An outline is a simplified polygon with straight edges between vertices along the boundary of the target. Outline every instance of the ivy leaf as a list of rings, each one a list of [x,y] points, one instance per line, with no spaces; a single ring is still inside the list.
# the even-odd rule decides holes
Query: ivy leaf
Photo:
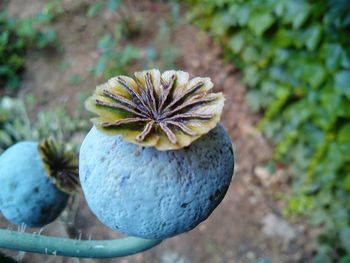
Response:
[[[276,50],[274,54],[274,62],[278,64],[282,64],[288,61],[289,61],[290,57],[290,51],[289,53],[288,49],[280,48]]]
[[[266,103],[264,102],[268,99],[266,97],[262,96],[262,92],[258,90],[253,90],[255,91],[251,91],[247,94],[246,99],[247,104],[248,104],[253,112],[258,112]]]
[[[245,43],[243,35],[238,33],[238,34],[235,35],[231,37],[228,44],[231,49],[236,53],[239,53],[242,49]]]
[[[339,130],[337,138],[340,149],[343,154],[346,155],[350,156],[350,124],[345,124],[347,125],[341,126],[343,127]]]
[[[248,46],[243,50],[242,55],[243,60],[247,63],[254,63],[259,57],[258,51],[253,47],[252,46]]]
[[[294,29],[298,29],[302,26],[309,16],[310,10],[310,6],[306,4],[302,9],[301,7],[295,15],[293,21],[292,19],[292,24]],[[293,2],[292,0],[291,2]]]
[[[269,13],[255,13],[255,14],[251,16],[248,22],[248,27],[252,30],[255,35],[260,36],[268,29],[269,29],[274,22],[274,20],[273,16]]]
[[[325,159],[327,163],[326,168],[330,168],[329,167],[334,169],[337,170],[343,165],[345,157],[341,150],[340,151],[341,145],[338,143],[334,142],[331,142],[328,149],[327,155]]]
[[[254,86],[259,82],[260,78],[259,72],[257,67],[253,66],[248,66],[250,67],[247,67],[243,73],[244,73],[243,78],[243,82],[247,84],[247,85]]]
[[[340,93],[346,95],[349,99],[350,97],[350,70],[345,70],[338,72],[335,76],[335,87]]]
[[[247,23],[249,19],[250,12],[250,8],[248,6],[244,5],[232,5],[229,10],[229,14],[235,18],[239,26],[245,26]]]
[[[274,9],[274,13],[279,17],[280,17],[284,14],[286,7],[286,2],[284,1],[277,1],[277,2]]]
[[[340,239],[343,247],[350,255],[350,227],[345,227],[340,230]]]
[[[350,191],[350,174],[348,174],[345,178],[342,184],[343,184],[344,189],[348,191]]]
[[[284,28],[280,28],[275,35],[273,41],[272,40],[272,45],[274,45],[280,48],[283,48],[291,46],[294,40],[294,36],[295,36],[294,32],[291,31]]]
[[[311,9],[310,5],[305,1],[286,1],[287,5],[285,9],[285,15],[281,18],[283,19],[285,23],[291,23],[294,29],[297,29],[302,26],[302,25],[306,20],[309,15],[309,13]]]
[[[342,47],[338,44],[328,44],[325,46],[324,53],[326,61],[326,65],[329,70],[333,70],[334,71],[338,69],[339,67],[341,57],[343,52]]]
[[[223,13],[216,14],[213,18],[212,21],[211,28],[214,33],[219,36],[224,36],[230,25],[230,22],[227,20],[229,19],[225,12],[221,12]]]
[[[321,39],[322,33],[322,28],[320,25],[316,24],[308,29],[305,33],[306,41],[306,45],[307,49],[312,51],[315,50]]]
[[[347,69],[350,69],[350,56],[343,50],[342,50],[343,52],[341,58],[341,66]]]
[[[318,64],[313,64],[309,65],[305,65],[304,68],[304,77],[309,84],[315,89],[319,87],[324,81],[326,77],[326,71],[322,65]]]

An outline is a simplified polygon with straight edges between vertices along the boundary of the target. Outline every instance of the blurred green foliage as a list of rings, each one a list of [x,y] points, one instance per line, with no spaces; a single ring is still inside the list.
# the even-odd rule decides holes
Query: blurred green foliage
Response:
[[[159,68],[160,70],[171,69],[176,68],[176,64],[179,54],[177,47],[173,43],[172,33],[170,25],[164,20],[160,19],[158,22],[158,30],[156,35],[153,41],[149,44],[144,53],[144,57],[143,68]],[[177,19],[172,19],[173,23],[177,23]]]
[[[122,2],[122,0],[100,0],[94,2],[90,5],[89,6],[86,13],[88,17],[94,17],[98,15],[105,7],[110,11],[117,11],[117,10]]]
[[[189,17],[193,22],[203,28],[212,32],[219,42],[224,44],[227,58],[243,69],[243,80],[251,89],[246,99],[255,111],[263,110],[265,114],[260,126],[266,135],[276,143],[276,158],[290,164],[294,174],[293,194],[289,199],[289,212],[304,213],[311,217],[311,222],[323,227],[324,231],[319,238],[318,254],[315,258],[315,262],[350,262],[350,147],[350,5],[348,0],[309,1],[305,0],[262,0],[188,0],[193,7]]]
[[[31,48],[41,49],[50,46],[54,46],[56,38],[56,34],[54,30],[50,28],[43,29],[39,29],[39,27],[50,21],[53,16],[52,11],[54,2],[50,2],[44,7],[42,11],[35,16],[21,19],[17,19],[8,15],[6,12],[0,12],[0,89],[4,88],[9,89],[17,89],[20,83],[20,72],[23,70],[25,61],[24,56],[27,50]]]
[[[96,64],[92,69],[91,67],[91,72],[96,76],[103,76],[106,78],[110,78],[118,74],[127,74],[126,68],[133,62],[135,62],[141,57],[140,50],[132,44],[128,44],[124,46],[120,45],[118,42],[120,39],[119,35],[114,35],[111,33],[107,33],[100,38],[97,45],[100,55],[98,60]]]
[[[33,97],[27,96],[27,98],[23,100],[15,98],[5,97],[1,98],[0,103],[0,154],[9,147],[19,141],[26,140],[33,140],[38,141],[51,136],[56,139],[67,143],[68,147],[77,151],[80,145],[79,133],[85,133],[90,126],[89,122],[85,118],[81,118],[78,112],[73,116],[65,110],[64,106],[56,107],[51,109],[39,110],[33,122],[28,116],[28,112],[33,111],[32,107],[36,105]]]
[[[113,33],[106,33],[100,38],[97,44],[97,48],[99,52],[99,58],[97,62],[90,70],[91,73],[97,77],[103,77],[107,79],[120,74],[128,74],[133,66],[138,65],[142,68],[150,68],[155,67],[162,70],[166,69],[173,68],[178,57],[178,52],[176,48],[172,43],[171,32],[170,28],[167,22],[163,20],[159,20],[158,29],[153,40],[145,45],[147,47],[142,47],[133,44],[130,40],[136,36],[141,36],[142,24],[139,19],[135,26],[130,27],[130,25],[126,27],[127,21],[122,18],[123,22],[117,24]]]

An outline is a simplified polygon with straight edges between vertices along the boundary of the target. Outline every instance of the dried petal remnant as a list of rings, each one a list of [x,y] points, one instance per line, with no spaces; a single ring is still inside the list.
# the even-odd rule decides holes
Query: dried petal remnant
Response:
[[[195,140],[215,127],[219,122],[224,102],[223,93],[210,93],[214,85],[209,78],[196,77],[190,80],[187,72],[170,70],[161,74],[159,70],[154,69],[134,73],[134,79],[126,76],[118,76],[97,87],[94,94],[88,98],[85,105],[88,110],[99,115],[92,120],[96,127],[103,132],[111,135],[120,134],[128,141],[143,146],[153,146],[160,150],[173,150],[182,148],[189,145]]]
[[[72,194],[78,192],[80,185],[79,181],[78,164],[78,159],[75,153],[71,151],[65,150],[64,146],[51,138],[47,138],[39,144],[39,152],[44,165],[44,167],[48,176],[55,184],[60,190],[68,194]]]

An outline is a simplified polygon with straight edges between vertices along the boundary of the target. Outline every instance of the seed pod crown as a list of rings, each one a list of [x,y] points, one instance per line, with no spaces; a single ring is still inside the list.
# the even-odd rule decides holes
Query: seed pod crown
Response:
[[[66,150],[63,144],[56,141],[50,137],[41,141],[38,147],[39,152],[47,175],[60,190],[68,194],[72,194],[78,192],[80,187],[78,169],[78,159],[76,155],[73,151]]]
[[[207,133],[216,126],[220,119],[224,103],[223,93],[212,93],[213,84],[209,78],[195,77],[190,80],[188,72],[171,70],[161,74],[159,70],[153,69],[134,73],[134,78],[123,76],[118,76],[101,85],[97,86],[93,95],[87,99],[85,105],[88,110],[99,115],[91,120],[99,130],[110,135],[121,134],[126,141],[143,146],[152,146],[160,150],[176,150],[189,145],[201,136]]]

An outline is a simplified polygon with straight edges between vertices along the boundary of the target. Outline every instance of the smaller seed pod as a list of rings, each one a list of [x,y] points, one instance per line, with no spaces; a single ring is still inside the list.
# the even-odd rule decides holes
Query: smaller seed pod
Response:
[[[85,197],[90,208],[103,223],[113,229],[129,235],[150,239],[164,239],[191,230],[208,217],[219,204],[224,197],[230,184],[234,167],[234,156],[230,137],[219,122],[224,103],[223,93],[210,93],[214,85],[209,78],[196,77],[189,80],[189,73],[172,70],[161,73],[155,69],[134,73],[134,79],[124,76],[118,76],[97,87],[94,94],[86,102],[86,108],[99,116],[91,120],[95,125],[85,138],[80,150],[79,163],[79,175]]]
[[[17,143],[6,150],[0,157],[0,179],[2,188],[0,194],[0,211],[7,220],[14,224],[20,225],[24,224],[29,227],[41,227],[50,223],[57,218],[66,206],[70,195],[77,192],[79,188],[78,171],[78,160],[76,155],[72,152],[64,149],[63,144],[54,141],[51,137],[39,143],[31,141],[25,141]]]

